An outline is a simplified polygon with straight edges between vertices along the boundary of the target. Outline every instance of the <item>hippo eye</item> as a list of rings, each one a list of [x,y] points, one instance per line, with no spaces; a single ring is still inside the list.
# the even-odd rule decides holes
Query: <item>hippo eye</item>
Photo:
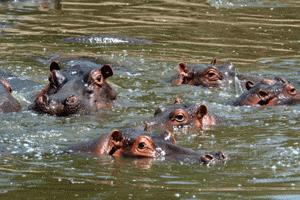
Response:
[[[210,72],[209,74],[208,72],[208,77],[211,78],[215,76],[216,74],[212,72]]]
[[[175,120],[179,122],[183,122],[185,119],[184,115],[180,114],[179,114],[175,116]]]
[[[139,150],[140,149],[144,149],[146,145],[145,142],[140,142],[138,145]]]
[[[268,93],[262,90],[261,90],[258,92],[259,96],[264,97],[268,96]]]
[[[216,71],[211,70],[209,71],[208,71],[207,75],[206,73],[207,78],[211,80],[211,81],[215,81],[221,79],[221,77],[217,74],[219,73],[214,72]]]

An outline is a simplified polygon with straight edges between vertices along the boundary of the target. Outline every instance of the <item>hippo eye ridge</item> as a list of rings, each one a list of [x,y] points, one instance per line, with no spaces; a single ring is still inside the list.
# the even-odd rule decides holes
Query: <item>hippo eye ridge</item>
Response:
[[[140,149],[144,149],[146,145],[145,142],[140,142],[138,145],[139,150]]]

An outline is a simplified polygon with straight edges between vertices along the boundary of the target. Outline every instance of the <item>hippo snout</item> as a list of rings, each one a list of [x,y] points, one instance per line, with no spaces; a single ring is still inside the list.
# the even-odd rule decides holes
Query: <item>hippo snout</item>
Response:
[[[58,115],[62,116],[64,115],[73,114],[79,111],[81,106],[81,104],[79,99],[77,96],[73,95],[68,96],[68,97],[61,101],[62,100],[57,100],[49,98],[47,95],[43,94],[36,99],[35,104],[35,109],[39,110],[40,112],[44,112],[50,114]]]
[[[218,152],[205,154],[200,157],[200,162],[206,165],[214,164],[214,163],[227,160],[227,156],[222,152],[220,151]]]

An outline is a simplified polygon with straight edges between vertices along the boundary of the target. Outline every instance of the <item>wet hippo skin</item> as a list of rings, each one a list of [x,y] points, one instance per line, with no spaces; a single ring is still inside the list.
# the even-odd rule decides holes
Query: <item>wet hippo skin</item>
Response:
[[[61,70],[59,64],[55,62],[51,62],[50,69],[49,82],[44,89],[40,91],[30,108],[38,112],[61,116],[79,113],[88,113],[111,107],[113,102],[116,98],[117,95],[115,90],[105,81],[114,74],[111,66],[106,64],[98,68],[92,68],[88,66],[75,65],[71,67]]]
[[[293,85],[282,77],[276,77],[273,79],[265,79],[255,83],[248,81],[244,84],[247,90],[236,99],[233,103],[233,105],[238,106],[248,105],[249,106],[264,106],[287,105],[296,104],[300,103],[300,96]]]
[[[176,128],[180,128],[187,127],[193,129],[204,129],[217,124],[217,119],[215,115],[210,114],[206,105],[200,104],[187,104],[181,103],[177,98],[173,105],[165,107],[160,107],[155,110],[154,117],[145,123],[145,130],[160,129],[166,129],[172,132]]]
[[[223,64],[217,65],[217,63],[216,59],[213,59],[209,65],[200,65],[194,64],[188,65],[184,63],[179,63],[177,67],[177,76],[172,79],[172,84],[175,85],[180,85],[185,84],[197,86],[212,87],[219,87],[231,84],[234,80],[235,76],[235,69],[232,63],[231,62],[227,62]]]

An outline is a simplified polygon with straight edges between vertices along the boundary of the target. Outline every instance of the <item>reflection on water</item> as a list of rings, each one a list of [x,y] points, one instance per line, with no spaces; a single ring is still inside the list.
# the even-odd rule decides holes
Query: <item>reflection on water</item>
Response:
[[[229,60],[233,62],[239,73],[248,73],[268,76],[279,75],[287,78],[300,89],[299,77],[300,73],[299,41],[300,28],[299,2],[295,0],[283,1],[250,1],[203,1],[190,0],[182,1],[164,0],[152,2],[146,1],[130,1],[64,0],[58,1],[13,0],[0,2],[0,34],[1,46],[0,62],[1,70],[7,71],[14,75],[16,89],[14,94],[23,106],[23,112],[0,115],[0,175],[0,199],[39,198],[49,198],[49,194],[53,194],[58,199],[74,198],[83,199],[110,199],[115,198],[130,199],[151,198],[156,197],[173,199],[251,199],[299,199],[300,191],[299,171],[300,162],[299,135],[300,123],[299,118],[300,110],[298,106],[282,106],[267,108],[233,107],[227,104],[241,92],[237,87],[226,90],[187,86],[173,87],[168,81],[175,72],[178,62],[197,63],[209,63],[212,57],[217,57],[221,62]],[[117,128],[139,126],[151,116],[157,106],[170,104],[177,96],[181,96],[186,103],[206,103],[212,112],[220,116],[222,123],[210,130],[194,133],[190,136],[179,135],[177,140],[180,145],[198,150],[211,151],[222,150],[228,154],[230,159],[226,164],[207,167],[173,161],[137,160],[87,157],[78,155],[67,155],[62,153],[69,145],[89,140]],[[46,83],[48,76],[48,66],[52,59],[59,60],[66,65],[88,59],[90,64],[96,66],[104,62],[113,64],[115,73],[110,82],[118,92],[119,96],[113,111],[106,111],[87,116],[56,117],[33,113],[27,109],[35,94]],[[132,39],[136,38],[153,42],[137,45],[133,43],[120,44],[95,42],[65,42],[66,38],[83,38],[95,36],[109,36]],[[17,84],[18,80],[15,76],[21,77],[24,84]]]
[[[1,2],[0,9],[1,7],[5,7],[9,10],[31,10],[48,11],[52,9],[60,9],[61,7],[61,5],[60,0],[2,0]]]
[[[299,1],[295,0],[291,0],[287,1],[283,0],[207,0],[208,3],[212,6],[218,8],[235,8],[254,7],[260,8],[264,7],[268,7],[273,9],[275,7],[291,7],[300,6]]]

